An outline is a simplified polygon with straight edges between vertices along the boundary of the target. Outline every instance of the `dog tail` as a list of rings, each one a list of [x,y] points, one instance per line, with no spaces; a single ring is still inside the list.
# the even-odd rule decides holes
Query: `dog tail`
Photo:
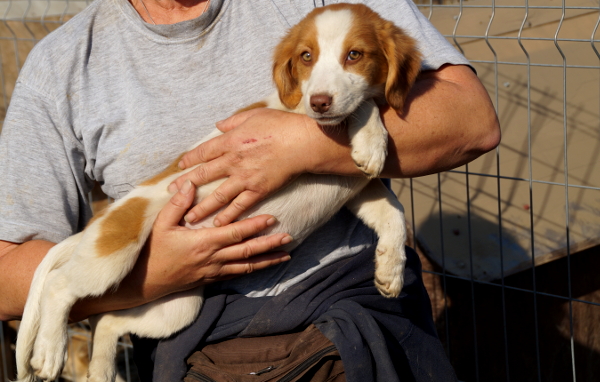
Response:
[[[17,337],[16,350],[17,378],[17,382],[34,382],[36,378],[31,367],[30,363],[33,353],[34,346],[40,323],[40,309],[44,286],[49,273],[53,270],[58,268],[66,262],[70,258],[81,238],[82,232],[70,237],[51,248],[36,270],[31,284],[26,304],[24,310]]]

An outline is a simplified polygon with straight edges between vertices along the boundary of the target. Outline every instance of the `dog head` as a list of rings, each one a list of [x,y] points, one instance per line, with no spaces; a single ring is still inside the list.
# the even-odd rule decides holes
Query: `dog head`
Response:
[[[273,69],[273,75],[282,103],[290,109],[303,108],[307,114],[323,125],[339,124],[356,109],[366,99],[383,95],[391,107],[401,113],[408,93],[420,70],[420,57],[415,41],[392,23],[383,19],[369,8],[360,4],[336,4],[316,9],[298,24],[292,28],[275,49]]]

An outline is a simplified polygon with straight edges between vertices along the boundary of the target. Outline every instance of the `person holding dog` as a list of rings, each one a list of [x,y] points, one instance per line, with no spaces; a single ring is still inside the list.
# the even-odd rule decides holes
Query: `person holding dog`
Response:
[[[369,293],[372,280],[347,285],[349,276],[365,277],[373,255],[373,234],[344,210],[290,255],[271,251],[282,244],[283,236],[252,238],[275,221],[270,215],[234,222],[239,213],[286,185],[291,179],[304,172],[361,176],[351,158],[345,131],[322,130],[310,117],[258,108],[229,117],[236,110],[271,93],[271,51],[284,32],[314,6],[313,1],[253,1],[234,3],[222,0],[98,0],[35,47],[19,77],[0,139],[0,200],[6,201],[0,211],[0,320],[18,319],[36,266],[53,244],[82,229],[91,216],[86,196],[95,181],[115,200],[169,163],[220,120],[217,127],[226,133],[187,153],[180,166],[204,165],[172,185],[175,195],[158,217],[146,249],[132,272],[113,293],[79,302],[70,314],[73,321],[98,313],[137,306],[175,292],[205,284],[213,286],[192,336],[160,342],[136,339],[135,348],[143,380],[180,380],[187,356],[207,343],[222,344],[241,335],[258,338],[292,332],[301,333],[312,322],[336,345],[344,360],[344,346],[354,339],[340,338],[358,328],[353,324],[339,326],[346,308],[360,301],[370,314],[379,309],[389,313],[374,316],[378,326],[359,330],[367,343],[363,353],[375,354],[364,371],[353,367],[360,357],[345,362],[349,380],[393,380],[408,374],[419,381],[429,372],[449,380],[455,379],[432,328],[429,302],[420,279],[418,259],[412,251],[407,266],[408,284],[399,300],[387,300]],[[415,177],[457,167],[496,147],[500,137],[497,119],[487,93],[464,58],[454,50],[424,18],[411,2],[401,0],[392,2],[363,1],[415,37],[424,56],[422,73],[412,89],[403,115],[382,106],[381,115],[391,138],[384,177]],[[223,188],[192,208],[194,186],[227,176]],[[182,228],[179,221],[199,219],[225,206],[215,218],[215,228],[192,231]],[[261,316],[278,313],[282,324],[259,332]],[[411,356],[427,352],[432,370],[418,371]],[[393,326],[414,334],[399,346],[400,331],[388,333]],[[314,304],[314,310],[305,317],[296,312]],[[384,336],[386,345],[374,346],[376,336]],[[339,277],[325,290],[321,280],[329,280]],[[283,313],[290,307],[296,308],[292,317]],[[337,301],[338,294],[353,295]]]

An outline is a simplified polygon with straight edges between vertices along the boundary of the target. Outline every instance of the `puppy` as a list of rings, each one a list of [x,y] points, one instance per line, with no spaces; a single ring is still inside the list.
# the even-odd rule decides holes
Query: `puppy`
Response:
[[[262,214],[277,216],[278,223],[263,233],[287,232],[295,239],[282,250],[290,251],[303,241],[310,233],[330,219],[342,206],[346,206],[378,234],[379,240],[376,250],[375,284],[383,296],[398,297],[403,284],[406,230],[402,206],[377,178],[382,170],[387,153],[387,132],[381,121],[375,100],[387,103],[401,114],[408,93],[420,70],[420,57],[413,40],[396,27],[363,5],[338,4],[316,9],[290,31],[275,49],[273,76],[278,91],[275,95],[250,107],[265,107],[306,114],[322,125],[337,125],[346,121],[352,148],[352,157],[365,177],[304,174],[287,187],[245,213],[240,219]],[[36,271],[26,305],[17,344],[18,381],[33,381],[36,376],[45,380],[55,380],[64,364],[68,313],[77,299],[101,295],[118,284],[131,271],[159,212],[172,196],[167,190],[169,184],[190,169],[178,171],[176,163],[167,170],[142,184],[94,218],[84,230],[53,247]],[[114,358],[118,338],[125,333],[134,333],[143,337],[164,338],[184,328],[195,319],[203,303],[202,287],[170,295],[141,307],[90,317],[94,341],[88,376],[89,382],[112,381],[115,377]],[[202,200],[221,184],[222,180],[198,188],[196,198]],[[308,198],[314,201],[310,210],[301,202]],[[195,146],[221,133],[216,131]]]

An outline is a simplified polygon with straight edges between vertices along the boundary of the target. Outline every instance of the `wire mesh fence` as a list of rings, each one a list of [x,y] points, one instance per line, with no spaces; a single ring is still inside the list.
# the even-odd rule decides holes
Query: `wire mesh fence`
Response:
[[[598,171],[600,57],[597,47],[599,8],[597,1],[474,0],[439,4],[418,4],[421,10],[432,22],[472,63],[492,98],[501,122],[503,138],[498,149],[459,169],[418,179],[396,181],[395,185],[414,227],[414,238],[424,253],[438,330],[460,379],[472,381],[599,381],[598,285],[593,271],[598,252],[599,235],[600,179]]]
[[[393,185],[405,207],[413,230],[412,241],[422,254],[426,282],[431,298],[437,329],[461,381],[600,381],[600,293],[600,278],[594,276],[600,253],[600,55],[597,36],[600,22],[600,6],[596,0],[467,0],[455,2],[441,1],[418,2],[419,10],[469,59],[492,98],[501,123],[503,138],[498,149],[459,169],[414,179],[394,180]],[[21,0],[0,2],[0,78],[3,98],[0,104],[0,120],[3,120],[19,69],[32,46],[87,5],[86,1]],[[90,337],[84,324],[71,327],[70,357],[63,379],[83,381]],[[16,327],[5,323],[0,329],[1,378],[7,381],[13,376],[12,352]],[[121,378],[136,381],[129,343],[121,342]]]

